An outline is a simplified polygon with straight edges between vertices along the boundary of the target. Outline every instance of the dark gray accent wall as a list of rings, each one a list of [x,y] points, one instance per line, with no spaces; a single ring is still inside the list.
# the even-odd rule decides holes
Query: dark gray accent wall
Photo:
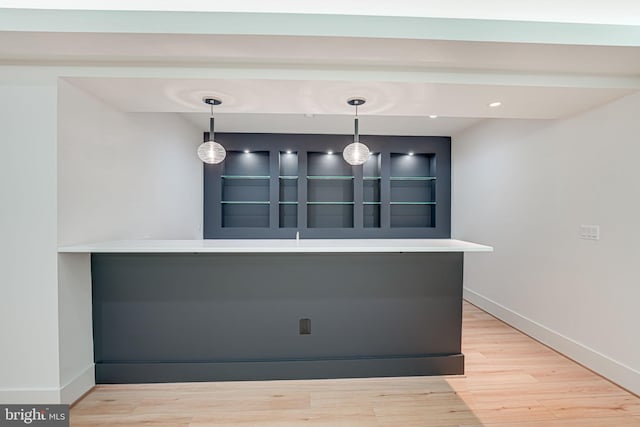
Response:
[[[371,163],[364,166],[350,166],[343,160],[341,150],[353,140],[351,135],[267,134],[217,133],[215,139],[226,147],[229,158],[219,165],[204,165],[204,238],[294,238],[298,231],[302,238],[450,238],[451,198],[451,139],[447,137],[361,135],[361,141],[366,143],[376,155]],[[342,182],[307,180],[308,175],[352,175],[353,179]],[[424,174],[436,177],[434,181],[409,181],[393,180],[394,174],[402,176]],[[267,175],[265,179],[223,180],[222,175]],[[281,154],[289,150],[296,154],[297,166],[281,161]],[[245,149],[252,151],[245,165],[237,165]],[[285,183],[279,176],[296,172],[298,178]],[[410,204],[405,202],[417,202],[435,200],[435,205]],[[370,174],[379,175],[379,181],[366,181]],[[410,152],[416,153],[414,160],[401,157]],[[350,202],[350,204],[330,204],[313,202],[339,202]],[[323,155],[328,151],[334,151],[333,159]],[[378,204],[372,204],[370,198],[374,193]],[[252,201],[261,203],[247,204],[236,201]]]
[[[463,372],[463,357],[461,353],[462,291],[462,253],[393,253],[389,254],[92,254],[93,305],[96,381],[100,383],[287,378],[323,378],[373,376],[459,374]],[[300,334],[301,319],[309,319],[310,334]]]

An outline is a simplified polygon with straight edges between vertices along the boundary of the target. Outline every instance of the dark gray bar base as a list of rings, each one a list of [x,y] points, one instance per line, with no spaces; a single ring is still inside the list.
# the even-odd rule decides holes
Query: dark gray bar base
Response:
[[[461,350],[463,253],[377,253],[269,254],[92,254],[94,350],[97,383],[120,383],[327,378],[463,374],[463,357]]]
[[[163,363],[102,363],[96,365],[96,383],[119,383],[180,382],[215,381],[257,380],[310,379],[415,376],[463,374],[464,370],[464,356],[459,354],[448,356],[430,356],[386,358],[363,358],[320,360],[292,360],[245,362],[241,361],[227,362]]]

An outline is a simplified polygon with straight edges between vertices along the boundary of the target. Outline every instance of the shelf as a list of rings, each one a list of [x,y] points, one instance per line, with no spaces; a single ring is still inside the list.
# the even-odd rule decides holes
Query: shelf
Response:
[[[409,181],[429,181],[436,180],[436,177],[430,176],[409,176],[405,177],[399,176],[394,176],[390,177],[390,180],[395,181],[402,181],[400,180]]]
[[[347,180],[354,179],[354,176],[307,176],[307,179],[312,180],[318,180],[322,179],[331,180]]]
[[[424,138],[425,145],[415,138],[381,137],[369,159],[361,166],[355,167],[345,162],[341,154],[328,155],[326,149],[344,146],[344,135],[328,138],[324,135],[309,137],[302,135],[264,138],[239,134],[229,138],[227,157],[221,167],[205,169],[205,213],[208,219],[206,238],[247,238],[250,227],[260,227],[254,235],[261,238],[290,238],[298,229],[313,238],[435,237],[447,235],[450,220],[446,216],[450,200],[449,176],[450,168],[450,142],[444,138]],[[250,156],[232,147],[252,146]],[[423,151],[410,156],[409,152],[418,148]],[[287,155],[283,148],[297,150]]]
[[[250,204],[254,205],[259,204],[270,204],[270,201],[221,201],[222,204]]]
[[[353,205],[356,203],[354,202],[307,202],[307,204],[312,205]]]
[[[391,205],[436,205],[436,202],[390,202]]]
[[[226,179],[258,179],[260,180],[265,179],[270,179],[270,176],[254,175],[222,175],[221,178]]]

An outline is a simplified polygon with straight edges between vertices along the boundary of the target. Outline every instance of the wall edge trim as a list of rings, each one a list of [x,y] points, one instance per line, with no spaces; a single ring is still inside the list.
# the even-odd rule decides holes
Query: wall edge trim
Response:
[[[95,386],[95,364],[93,363],[87,367],[68,382],[60,387],[60,402],[66,404],[73,404],[82,397]]]

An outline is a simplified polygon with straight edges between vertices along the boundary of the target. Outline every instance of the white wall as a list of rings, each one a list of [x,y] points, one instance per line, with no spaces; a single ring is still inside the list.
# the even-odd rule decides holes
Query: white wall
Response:
[[[129,113],[120,112],[61,79],[59,86],[59,135],[58,180],[59,245],[65,245],[95,241],[126,239],[202,239],[202,165],[195,152],[202,139],[202,131],[181,116],[173,114]]]
[[[59,368],[60,402],[65,403],[72,403],[95,385],[95,377],[93,351],[91,279],[90,254],[58,254],[58,307],[59,343]]]
[[[0,142],[0,390],[0,403],[23,403],[29,401],[48,403],[57,402],[59,397],[58,357],[56,235],[56,84],[54,78],[30,79],[25,76],[14,78],[13,72],[0,67],[0,112],[2,135]]]
[[[575,117],[557,121],[531,121],[497,120],[478,125],[455,137],[453,143],[453,237],[494,245],[494,254],[467,256],[465,262],[465,296],[474,303],[636,393],[640,393],[640,309],[640,277],[638,266],[640,259],[640,184],[638,162],[640,158],[640,94],[636,94]],[[578,229],[581,224],[600,225],[601,241],[579,240]]]
[[[43,403],[72,402],[93,385],[93,361],[89,256],[57,254],[58,244],[121,238],[200,238],[202,217],[202,167],[194,152],[202,136],[200,131],[180,117],[164,115],[125,115],[115,111],[62,82],[58,94],[58,76],[61,70],[33,67],[0,67],[0,96],[5,102],[0,107],[2,138],[0,142],[0,343],[0,403]],[[147,157],[145,149],[156,149]]]
[[[165,114],[136,114],[119,112],[61,79],[59,83],[58,182],[58,243],[62,245],[104,240],[131,239],[202,239],[202,164],[197,157],[196,148],[201,139],[201,131],[180,116]],[[60,254],[58,258],[59,340],[60,352],[60,398],[63,403],[73,402],[94,385],[90,257],[78,254]]]

